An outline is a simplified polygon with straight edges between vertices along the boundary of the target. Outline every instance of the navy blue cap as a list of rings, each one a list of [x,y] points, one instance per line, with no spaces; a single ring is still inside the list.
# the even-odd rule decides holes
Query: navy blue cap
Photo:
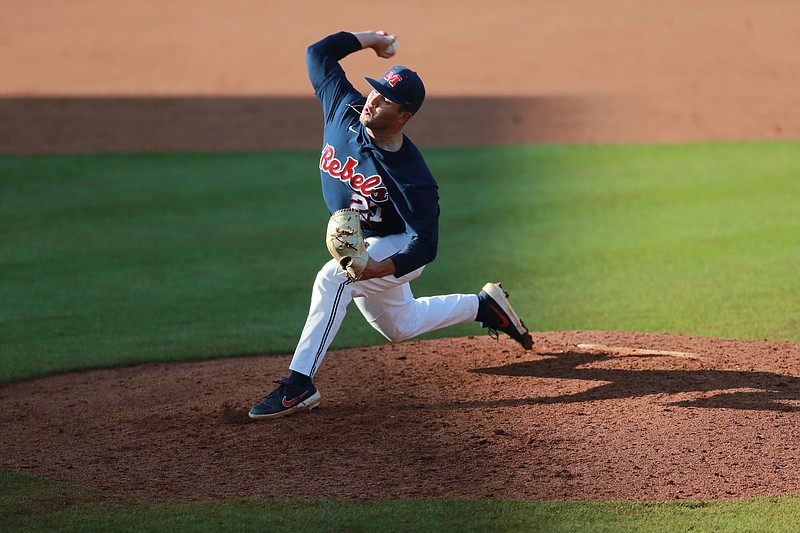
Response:
[[[369,78],[365,78],[375,90],[389,100],[404,107],[414,115],[421,107],[425,97],[425,89],[422,81],[417,73],[404,66],[394,66],[379,80]]]

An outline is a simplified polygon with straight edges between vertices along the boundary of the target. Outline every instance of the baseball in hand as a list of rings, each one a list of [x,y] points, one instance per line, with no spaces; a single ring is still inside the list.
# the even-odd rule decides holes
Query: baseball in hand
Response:
[[[398,42],[397,38],[394,38],[392,42],[388,44],[384,51],[385,55],[388,57],[390,57],[396,54],[398,47]]]

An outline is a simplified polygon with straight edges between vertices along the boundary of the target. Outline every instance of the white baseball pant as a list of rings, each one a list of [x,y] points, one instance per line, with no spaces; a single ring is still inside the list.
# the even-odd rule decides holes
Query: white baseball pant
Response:
[[[329,346],[337,333],[345,316],[347,306],[354,300],[361,313],[374,328],[390,341],[400,341],[452,325],[476,320],[478,308],[478,298],[476,294],[454,294],[430,297],[414,298],[409,283],[423,272],[424,266],[400,278],[390,275],[385,277],[353,282],[342,272],[335,260],[331,260],[323,266],[317,275],[313,288],[309,314],[290,365],[291,370],[313,377],[320,366]],[[406,247],[411,237],[407,234],[397,234],[384,237],[368,237],[370,256],[377,261],[382,261]]]

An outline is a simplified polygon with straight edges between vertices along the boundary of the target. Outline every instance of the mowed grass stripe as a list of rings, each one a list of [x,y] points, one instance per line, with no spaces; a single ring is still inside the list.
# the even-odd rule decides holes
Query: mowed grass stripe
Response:
[[[304,321],[314,274],[328,257],[322,238],[327,217],[318,182],[318,153],[286,153],[39,156],[2,156],[0,164],[0,382],[67,370],[230,355],[291,351]],[[503,281],[527,324],[534,330],[577,329],[619,329],[797,341],[800,337],[800,286],[796,272],[800,253],[800,142],[744,142],[676,145],[544,146],[424,150],[427,160],[439,182],[442,206],[440,255],[413,287],[418,295],[476,291],[487,281]],[[333,348],[385,342],[354,310],[347,317]],[[474,323],[440,331],[426,337],[467,335],[480,332]]]

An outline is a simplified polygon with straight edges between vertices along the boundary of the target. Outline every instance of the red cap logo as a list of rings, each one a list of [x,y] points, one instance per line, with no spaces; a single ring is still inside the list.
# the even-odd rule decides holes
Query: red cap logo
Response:
[[[395,70],[391,70],[382,78],[390,85],[394,88],[397,83],[403,78],[394,71]]]

